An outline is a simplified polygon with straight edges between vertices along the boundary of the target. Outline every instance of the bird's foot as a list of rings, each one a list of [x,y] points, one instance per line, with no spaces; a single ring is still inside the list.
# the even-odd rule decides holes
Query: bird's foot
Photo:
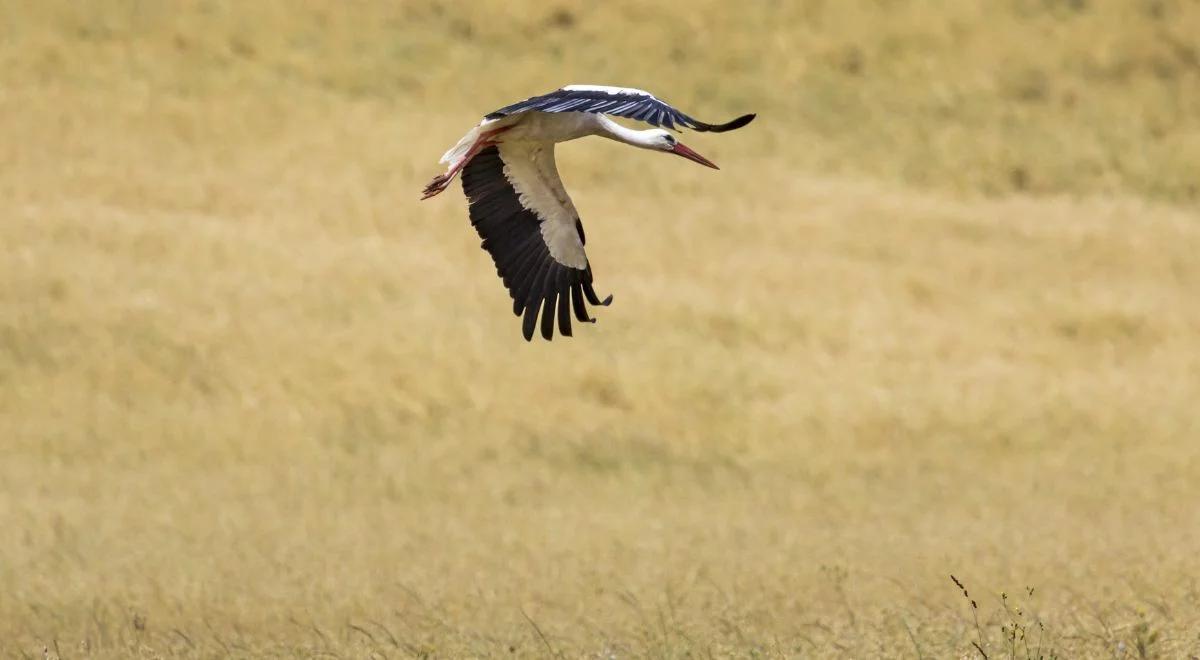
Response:
[[[447,173],[436,175],[427,186],[423,190],[422,200],[430,198],[439,194],[445,190],[453,178],[453,174]]]
[[[493,139],[497,135],[506,131],[512,127],[504,127],[495,130],[484,132],[468,151],[466,155],[454,164],[448,171],[433,178],[423,191],[422,200],[430,198],[444,191],[469,161],[482,150],[488,147],[499,145],[500,141]]]

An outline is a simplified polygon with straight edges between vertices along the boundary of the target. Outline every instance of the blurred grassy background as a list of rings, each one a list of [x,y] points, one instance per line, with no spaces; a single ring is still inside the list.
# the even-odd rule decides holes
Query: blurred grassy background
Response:
[[[1004,654],[1001,626],[1018,619],[1066,656],[1199,654],[1196,547],[1200,547],[1200,262],[1200,54],[1200,2],[1067,0],[545,4],[541,3],[0,2],[0,565],[0,654],[83,655],[681,655],[946,656],[968,654],[972,639]],[[486,111],[569,82],[643,86],[705,120],[759,111],[752,127],[729,135],[684,137],[722,172],[590,140],[563,146],[559,165],[585,221],[598,288],[617,300],[572,340],[526,345],[456,193],[416,203],[442,152]],[[948,575],[964,578],[980,606],[980,631]],[[1000,592],[1016,593],[1023,615],[1005,613]]]

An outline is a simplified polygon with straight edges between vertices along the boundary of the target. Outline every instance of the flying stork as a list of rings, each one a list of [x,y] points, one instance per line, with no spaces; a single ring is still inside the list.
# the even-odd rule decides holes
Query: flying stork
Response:
[[[560,335],[571,336],[571,309],[580,322],[596,322],[588,314],[584,299],[594,305],[610,305],[612,295],[601,301],[592,287],[592,272],[584,250],[585,236],[579,216],[561,181],[555,163],[554,144],[595,135],[645,149],[672,153],[717,170],[715,164],[681,143],[666,129],[688,128],[701,132],[724,132],[742,127],[754,120],[755,114],[746,114],[724,124],[710,124],[692,118],[643,90],[589,85],[572,85],[515,103],[488,114],[440,159],[450,167],[425,186],[422,200],[443,192],[460,171],[471,220],[512,299],[514,315],[523,316],[523,335],[528,342],[533,337],[540,312],[542,337],[552,340],[556,318]],[[634,131],[613,121],[608,115],[642,121],[657,128]]]

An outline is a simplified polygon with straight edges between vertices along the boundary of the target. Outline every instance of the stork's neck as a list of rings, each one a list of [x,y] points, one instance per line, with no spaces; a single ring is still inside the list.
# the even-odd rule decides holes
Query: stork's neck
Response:
[[[598,130],[597,135],[641,148],[655,148],[653,138],[656,133],[652,130],[639,131],[627,128],[603,115],[595,115],[597,119]]]

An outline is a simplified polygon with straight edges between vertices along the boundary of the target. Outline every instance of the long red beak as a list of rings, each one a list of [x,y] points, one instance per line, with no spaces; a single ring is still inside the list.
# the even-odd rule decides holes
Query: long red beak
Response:
[[[720,169],[717,165],[681,143],[677,142],[671,152],[697,163],[715,169]]]

